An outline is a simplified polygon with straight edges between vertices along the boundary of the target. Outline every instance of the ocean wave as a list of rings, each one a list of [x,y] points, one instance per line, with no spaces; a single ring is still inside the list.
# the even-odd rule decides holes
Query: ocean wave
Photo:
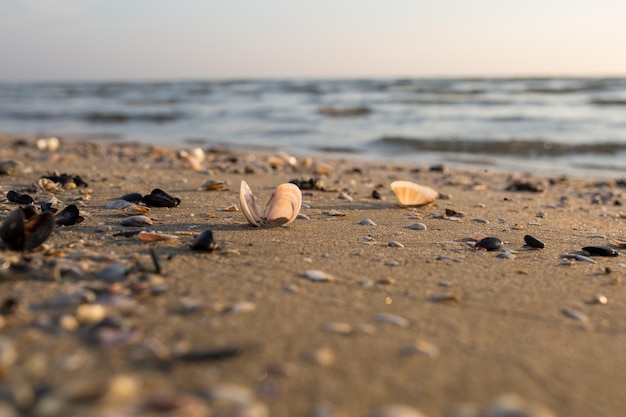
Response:
[[[479,154],[491,154],[517,156],[559,156],[577,154],[613,154],[626,150],[626,143],[607,142],[584,144],[574,144],[556,143],[542,140],[483,141],[468,139],[458,139],[450,138],[446,139],[428,138],[390,137],[384,137],[369,143],[371,147],[393,150],[402,149],[416,151],[445,152]]]

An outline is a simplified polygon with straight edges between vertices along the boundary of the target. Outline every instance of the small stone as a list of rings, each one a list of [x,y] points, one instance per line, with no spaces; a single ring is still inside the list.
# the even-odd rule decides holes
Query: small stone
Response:
[[[256,304],[248,301],[239,301],[234,303],[228,308],[225,310],[229,313],[235,314],[253,312],[256,308]]]
[[[361,225],[367,225],[376,226],[376,223],[371,220],[372,219],[367,218],[362,220],[358,223]]]
[[[596,294],[593,299],[593,303],[596,304],[605,305],[609,302],[608,301],[607,297],[603,294]]]
[[[555,417],[555,414],[544,406],[539,404],[527,402],[517,395],[515,394],[506,394],[497,398],[489,407],[483,417]]]
[[[105,281],[110,283],[121,282],[126,279],[126,268],[121,265],[109,265],[104,268],[97,273],[94,277],[95,280],[100,280]]]
[[[82,324],[91,324],[99,322],[105,318],[107,313],[105,307],[100,304],[83,304],[78,307],[76,311],[76,319]]]
[[[406,227],[407,228],[413,230],[427,230],[427,226],[423,223],[421,223],[417,222],[419,223],[414,223]]]

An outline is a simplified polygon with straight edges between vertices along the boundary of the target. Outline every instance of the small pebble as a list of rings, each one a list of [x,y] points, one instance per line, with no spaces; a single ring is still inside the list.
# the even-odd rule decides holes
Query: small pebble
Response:
[[[153,225],[153,222],[149,217],[141,215],[136,215],[138,216],[131,216],[126,218],[121,221],[121,225],[123,226],[130,227],[139,227],[149,225]]]
[[[603,294],[596,294],[593,299],[593,303],[596,304],[605,305],[609,302],[608,301],[607,297]]]
[[[304,354],[304,359],[317,365],[324,367],[328,367],[332,365],[335,361],[335,354],[330,348],[326,347],[321,347],[316,349],[315,349],[308,352]]]
[[[387,246],[392,247],[399,248],[403,248],[405,247],[404,244],[401,243],[397,241],[391,241],[387,243]]]
[[[231,306],[226,309],[226,312],[233,314],[246,313],[254,311],[256,308],[256,304],[252,302],[246,301],[240,301],[233,303]]]
[[[358,223],[361,225],[369,225],[374,226],[377,224],[371,220],[372,219],[367,218],[362,220]]]
[[[99,322],[105,318],[107,313],[105,307],[100,304],[83,304],[78,307],[76,311],[76,319],[82,324],[91,324]]]
[[[353,328],[349,323],[341,322],[327,322],[322,326],[322,330],[326,332],[344,335],[348,335],[352,333]]]

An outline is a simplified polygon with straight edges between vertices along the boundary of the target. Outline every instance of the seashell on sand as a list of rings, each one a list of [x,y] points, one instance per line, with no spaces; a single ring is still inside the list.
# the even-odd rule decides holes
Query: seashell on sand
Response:
[[[121,221],[121,225],[124,226],[131,226],[129,227],[135,226],[139,227],[142,226],[151,225],[154,223],[153,222],[149,217],[141,215],[136,215],[138,216],[131,216],[126,218]]]
[[[169,234],[153,232],[140,231],[137,236],[140,240],[147,241],[158,241],[175,240],[179,238],[178,236]]]
[[[302,275],[305,278],[315,282],[332,282],[336,279],[333,276],[327,273],[320,270],[310,269],[305,271]]]
[[[302,195],[300,190],[296,185],[289,183],[285,183],[278,186],[272,195],[265,209],[262,212],[261,208],[251,190],[246,182],[242,180],[239,195],[241,208],[246,218],[250,224],[259,227],[263,224],[278,226],[285,226],[294,221],[297,217],[301,208],[302,200]]]
[[[373,320],[377,322],[381,322],[388,323],[402,327],[407,327],[409,324],[409,320],[403,317],[397,315],[386,313],[381,313],[374,315]]]
[[[391,188],[398,200],[400,207],[420,206],[432,203],[439,197],[439,193],[435,190],[429,187],[420,185],[409,181],[395,181],[391,183]]]

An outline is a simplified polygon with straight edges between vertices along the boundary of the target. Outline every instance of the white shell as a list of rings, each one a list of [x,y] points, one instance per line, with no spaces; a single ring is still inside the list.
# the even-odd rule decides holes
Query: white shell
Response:
[[[301,191],[296,185],[289,183],[285,183],[278,186],[272,195],[264,211],[262,211],[247,183],[242,180],[240,188],[240,204],[243,212],[249,223],[255,226],[261,226],[262,223],[285,226],[289,224],[297,218],[301,207],[302,199]]]
[[[391,183],[391,189],[395,194],[401,207],[415,206],[419,206],[432,203],[439,197],[439,193],[435,190],[429,187],[420,185],[409,181],[396,181]]]

